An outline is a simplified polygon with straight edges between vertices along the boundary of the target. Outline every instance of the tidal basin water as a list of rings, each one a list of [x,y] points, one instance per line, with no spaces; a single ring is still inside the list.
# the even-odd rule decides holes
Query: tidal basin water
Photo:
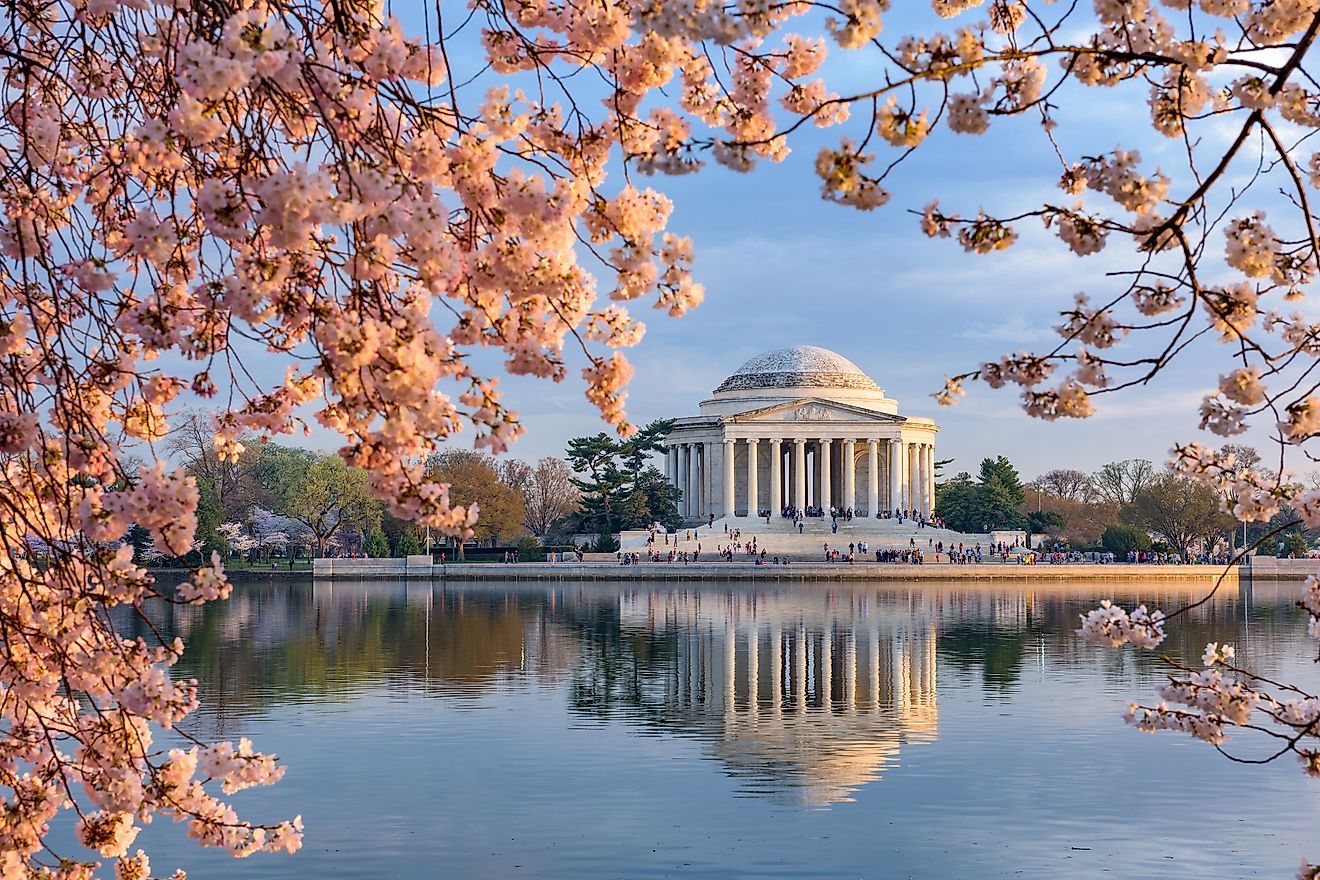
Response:
[[[162,875],[181,865],[197,878],[711,878],[1292,877],[1304,856],[1320,859],[1320,782],[1306,779],[1293,759],[1258,768],[1231,763],[1209,747],[1174,734],[1139,734],[1119,718],[1129,699],[1150,699],[1162,673],[1155,656],[1083,646],[1072,633],[1079,612],[1107,596],[1174,609],[1204,587],[1081,584],[1038,587],[979,585],[485,584],[306,582],[240,585],[228,603],[166,612],[166,628],[188,640],[181,673],[199,678],[203,703],[190,728],[205,737],[248,738],[289,765],[281,784],[234,796],[246,819],[303,815],[307,829],[303,852],[235,860],[194,847],[179,826],[158,820],[140,839]],[[1320,687],[1303,619],[1291,605],[1295,586],[1230,589],[1171,630],[1169,654],[1197,658],[1207,640],[1232,641],[1245,663],[1278,677]],[[1251,758],[1267,753],[1266,742],[1238,739],[1236,749]]]

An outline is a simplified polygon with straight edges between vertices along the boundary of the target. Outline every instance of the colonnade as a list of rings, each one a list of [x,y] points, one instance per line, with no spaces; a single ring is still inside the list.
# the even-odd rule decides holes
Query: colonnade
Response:
[[[665,464],[668,480],[681,494],[679,513],[689,519],[732,516],[749,517],[768,511],[777,516],[785,508],[853,509],[857,514],[868,516],[899,509],[930,517],[935,510],[933,438],[779,437],[743,437],[685,441],[681,437],[671,439]],[[865,467],[865,486],[858,486],[859,464]]]
[[[720,629],[689,630],[680,637],[673,660],[676,674],[667,701],[683,705],[723,705],[725,712],[744,711],[754,716],[768,708],[772,715],[821,707],[845,711],[897,709],[902,715],[933,722],[936,714],[936,633],[933,625],[915,629],[867,628],[860,630],[839,626],[809,627],[800,622],[783,625],[768,622],[728,623],[721,636]]]

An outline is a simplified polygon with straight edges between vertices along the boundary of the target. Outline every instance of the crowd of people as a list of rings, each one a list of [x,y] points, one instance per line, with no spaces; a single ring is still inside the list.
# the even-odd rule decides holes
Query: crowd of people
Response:
[[[827,509],[819,506],[810,506],[803,508],[792,506],[784,506],[780,511],[780,518],[791,520],[801,535],[804,531],[805,520],[809,518],[830,518],[832,533],[837,533],[840,522],[850,522],[863,515],[851,507],[841,507],[831,506]],[[881,511],[876,514],[876,519],[894,519],[901,525],[909,521],[916,525],[918,529],[924,529],[928,527],[945,528],[945,523],[938,517],[929,517],[917,511],[904,508],[897,508],[892,511]],[[769,525],[772,511],[763,509],[757,512]]]
[[[909,537],[907,548],[888,547],[872,550],[868,541],[854,541],[833,547],[827,541],[820,547],[824,561],[831,563],[853,563],[861,561],[896,564],[925,564],[929,562],[963,565],[988,563],[1035,565],[1096,564],[1226,564],[1230,557],[1224,554],[1191,554],[1185,557],[1175,552],[1133,551],[1120,555],[1105,551],[1081,551],[1058,543],[1033,549],[1017,541],[983,544],[947,543],[929,538],[923,547],[915,537]],[[688,564],[700,562],[703,550],[699,528],[672,532],[654,524],[649,530],[646,553],[620,551],[616,556],[621,565],[639,564],[645,560],[655,563]],[[744,537],[743,530],[724,525],[724,540],[715,544],[714,559],[725,562],[751,562],[757,565],[788,565],[791,557],[770,554],[756,536]],[[800,525],[804,518],[830,516],[833,522],[848,521],[857,515],[854,510],[845,508],[812,508],[800,509],[785,507],[780,514]],[[897,509],[879,516],[904,521],[912,517],[913,511]],[[918,514],[912,521],[922,528],[928,525],[944,527],[937,518],[927,519]],[[505,562],[517,562],[517,553],[513,550]]]
[[[832,547],[827,543],[822,545],[823,561],[830,563],[852,563],[874,559],[876,563],[922,565],[929,561],[958,565],[991,563],[1032,565],[1111,564],[1173,565],[1178,564],[1227,564],[1231,558],[1226,555],[1189,554],[1186,558],[1176,552],[1130,551],[1122,557],[1107,551],[1080,551],[1058,546],[1029,550],[1016,543],[1002,542],[984,546],[979,543],[968,545],[930,541],[923,547],[910,538],[908,548],[883,548],[872,551],[868,541],[854,541],[845,546]],[[653,534],[645,553],[619,551],[615,556],[620,565],[638,565],[644,561],[685,565],[700,562],[703,546],[699,541],[694,549],[680,549],[677,534],[671,544],[668,534],[658,543]],[[789,565],[789,555],[770,555],[754,536],[744,541],[740,529],[729,530],[729,543],[716,545],[715,557],[724,562],[744,561],[760,565]],[[505,563],[518,562],[517,551],[506,554]],[[688,541],[693,540],[694,534],[690,529],[686,535]],[[579,562],[584,559],[580,549],[576,555]]]

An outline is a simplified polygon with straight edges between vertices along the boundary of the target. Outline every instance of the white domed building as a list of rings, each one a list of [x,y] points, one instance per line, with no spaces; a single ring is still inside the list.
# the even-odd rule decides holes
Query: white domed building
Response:
[[[815,346],[796,346],[764,352],[745,363],[714,390],[712,398],[699,404],[700,415],[678,419],[667,441],[666,474],[683,495],[679,513],[689,520],[749,518],[788,508],[852,509],[857,516],[875,518],[883,511],[905,510],[929,517],[934,513],[934,475],[936,424],[932,419],[899,415],[899,404],[848,358]]]

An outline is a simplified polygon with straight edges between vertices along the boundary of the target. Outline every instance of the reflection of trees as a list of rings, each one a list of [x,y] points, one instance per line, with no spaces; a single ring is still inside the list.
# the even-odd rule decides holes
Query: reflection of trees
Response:
[[[662,724],[674,710],[660,695],[665,690],[654,686],[668,678],[676,653],[678,633],[674,631],[655,632],[644,628],[625,626],[621,620],[619,602],[599,600],[574,602],[562,611],[557,621],[579,644],[579,661],[573,672],[570,688],[570,705],[576,711],[599,717],[608,717],[620,710]]]
[[[1045,657],[1053,666],[1098,665],[1111,679],[1160,676],[1166,668],[1160,656],[1197,664],[1207,641],[1235,642],[1241,656],[1263,672],[1278,668],[1300,637],[1296,608],[1272,595],[1252,605],[1250,626],[1246,623],[1244,598],[1230,585],[1208,602],[1177,618],[1168,628],[1168,637],[1158,652],[1130,650],[1109,651],[1084,644],[1075,635],[1079,613],[1096,606],[1098,591],[1110,592],[1116,602],[1130,608],[1142,603],[1169,613],[1200,598],[1210,587],[1190,584],[1179,588],[1088,585],[1085,591],[1076,588],[1038,592],[1013,592],[999,588],[945,591],[941,592],[940,662],[954,668],[979,674],[986,687],[1009,691],[1017,685],[1022,667],[1029,657]]]
[[[571,658],[564,641],[545,625],[545,599],[531,594],[472,593],[401,584],[313,586],[309,583],[284,583],[237,588],[229,601],[195,608],[168,606],[153,610],[165,636],[183,635],[188,647],[175,672],[198,679],[203,702],[200,720],[224,730],[237,718],[279,703],[349,699],[355,692],[374,687],[420,686],[442,695],[470,694],[523,671],[550,672],[566,668]],[[128,635],[146,635],[135,621],[125,618],[120,626]]]
[[[940,663],[950,665],[960,670],[973,671],[979,670],[984,684],[994,689],[1009,689],[1017,684],[1031,632],[1022,630],[1007,631],[996,628],[992,621],[974,620],[948,625],[941,629],[937,652]]]

